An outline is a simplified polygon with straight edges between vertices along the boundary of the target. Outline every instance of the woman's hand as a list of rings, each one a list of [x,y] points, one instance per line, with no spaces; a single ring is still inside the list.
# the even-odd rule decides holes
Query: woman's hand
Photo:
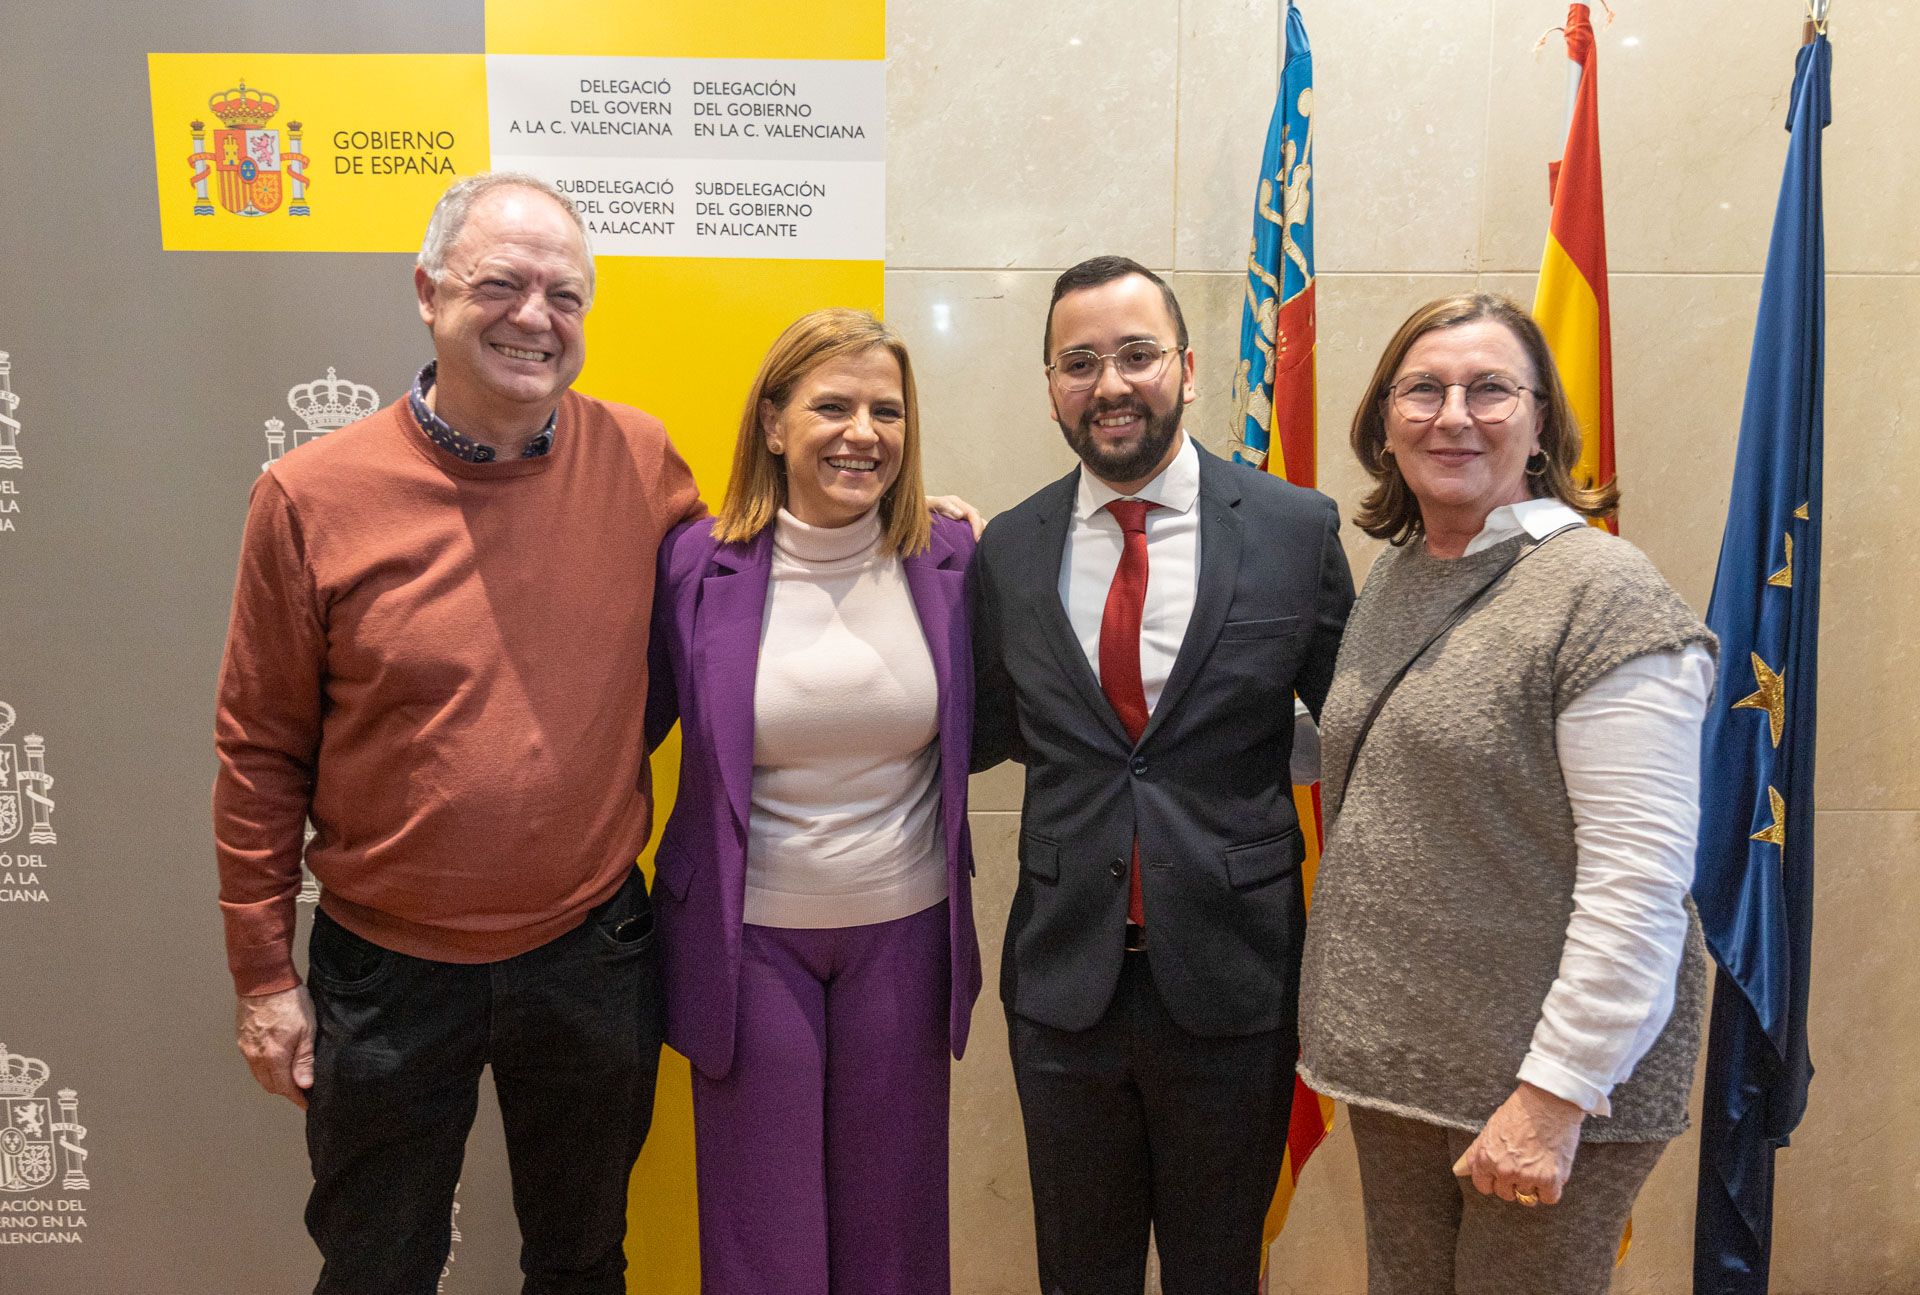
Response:
[[[957,496],[927,496],[926,503],[930,511],[946,517],[968,523],[972,530],[974,539],[978,541],[985,529],[986,519],[968,502]]]
[[[1495,1112],[1452,1169],[1456,1177],[1470,1177],[1477,1191],[1527,1206],[1557,1203],[1573,1166],[1585,1113],[1578,1106],[1524,1081]]]

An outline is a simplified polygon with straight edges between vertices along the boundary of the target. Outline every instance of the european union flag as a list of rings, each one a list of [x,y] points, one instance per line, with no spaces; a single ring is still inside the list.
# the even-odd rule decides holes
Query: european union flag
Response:
[[[1824,245],[1820,133],[1830,120],[1830,44],[1821,32],[1799,52],[1788,123],[1790,141],[1761,294],[1726,527],[1707,620],[1721,643],[1721,685],[1704,727],[1700,834],[1694,892],[1707,940],[1720,968],[1711,1013],[1694,1256],[1695,1295],[1765,1295],[1770,1262],[1774,1151],[1785,1144],[1804,1113],[1812,1069],[1805,1037],[1812,919],[1815,720],[1821,527],[1824,360]]]

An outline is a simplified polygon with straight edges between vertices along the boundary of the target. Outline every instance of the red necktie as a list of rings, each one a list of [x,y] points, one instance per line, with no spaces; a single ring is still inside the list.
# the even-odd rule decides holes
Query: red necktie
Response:
[[[1124,546],[1103,611],[1099,649],[1100,678],[1103,692],[1127,731],[1131,741],[1137,744],[1149,718],[1142,677],[1140,646],[1144,599],[1148,582],[1148,553],[1144,528],[1146,511],[1158,505],[1139,500],[1115,500],[1106,505],[1122,529]],[[1138,841],[1136,837],[1132,853],[1129,885],[1128,922],[1144,926],[1144,914]]]

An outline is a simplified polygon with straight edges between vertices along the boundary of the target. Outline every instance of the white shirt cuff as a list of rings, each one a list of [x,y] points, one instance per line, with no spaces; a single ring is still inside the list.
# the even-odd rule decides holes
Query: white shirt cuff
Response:
[[[1588,1114],[1603,1117],[1611,1114],[1608,1090],[1596,1085],[1548,1058],[1530,1052],[1519,1069],[1516,1080],[1532,1084],[1579,1107]]]

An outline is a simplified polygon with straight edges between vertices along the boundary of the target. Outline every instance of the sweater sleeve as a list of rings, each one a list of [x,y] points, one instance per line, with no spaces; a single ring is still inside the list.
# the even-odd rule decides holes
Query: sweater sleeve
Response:
[[[299,985],[292,954],[295,900],[300,884],[301,855],[320,737],[327,636],[305,557],[302,529],[292,503],[270,471],[255,484],[243,539],[228,638],[218,686],[215,739],[218,768],[213,794],[213,822],[229,968],[239,995],[259,995]]]
[[[1610,1114],[1609,1091],[1626,1078],[1655,1042],[1672,1012],[1688,925],[1684,902],[1692,880],[1697,825],[1700,734],[1714,674],[1708,649],[1694,643],[1681,650],[1639,656],[1607,672],[1565,707],[1556,721],[1556,746],[1575,822],[1576,870],[1573,907],[1558,972],[1517,1076],[1600,1116]]]
[[[1598,680],[1634,657],[1661,652],[1679,652],[1690,644],[1714,645],[1713,636],[1643,553],[1627,542],[1590,528],[1555,543],[1561,576],[1577,583],[1578,592],[1565,633],[1553,657],[1555,714],[1569,706]]]
[[[661,512],[667,531],[681,523],[708,516],[708,510],[689,467],[669,438],[662,434],[662,455],[658,483]]]

